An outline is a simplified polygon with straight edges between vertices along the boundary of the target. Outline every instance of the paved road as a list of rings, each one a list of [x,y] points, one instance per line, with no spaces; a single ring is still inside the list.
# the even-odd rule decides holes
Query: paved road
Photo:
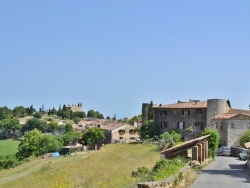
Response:
[[[250,176],[249,171],[245,164],[246,163],[245,161],[241,161],[238,159],[234,157],[229,157],[219,156],[217,157],[216,157],[214,162],[211,163],[206,167],[199,172],[197,177],[195,181],[191,187],[189,188],[243,188],[250,188]]]

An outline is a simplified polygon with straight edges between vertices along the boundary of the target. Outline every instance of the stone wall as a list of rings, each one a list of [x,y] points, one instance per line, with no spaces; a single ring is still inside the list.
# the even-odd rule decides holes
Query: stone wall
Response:
[[[178,181],[179,181],[179,176],[180,178],[179,174],[181,173],[183,178],[184,176],[185,178],[185,174],[188,173],[189,170],[191,170],[191,168],[192,167],[188,166],[186,167],[185,167],[178,173],[169,178],[167,178],[161,181],[157,181],[149,182],[139,183],[137,184],[138,188],[169,188],[173,187],[175,182]]]
[[[207,111],[206,109],[202,109],[202,113],[201,114],[197,114],[195,109],[187,109],[191,111],[189,115],[182,115],[182,110],[186,110],[184,109],[155,109],[154,112],[154,118],[160,128],[160,130],[161,134],[165,132],[170,131],[173,129],[177,129],[178,128],[177,124],[179,123],[177,122],[185,122],[185,128],[180,130],[180,132],[186,140],[189,140],[194,138],[190,131],[186,131],[185,129],[187,128],[191,126],[196,122],[203,123],[203,128],[199,127],[195,128],[196,134],[196,136],[199,136],[201,132],[205,129],[206,125],[206,115]],[[167,111],[167,115],[163,115],[162,116],[161,111],[165,111],[163,110]],[[167,127],[164,126],[164,122],[167,122]]]

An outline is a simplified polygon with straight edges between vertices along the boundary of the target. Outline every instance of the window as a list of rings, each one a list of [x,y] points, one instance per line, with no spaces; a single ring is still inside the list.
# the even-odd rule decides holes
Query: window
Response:
[[[164,128],[167,128],[168,126],[168,122],[164,122]]]
[[[216,121],[216,125],[215,123],[216,126],[216,129],[218,129],[218,123]]]
[[[178,122],[177,124],[177,128],[180,129],[185,129],[185,122]]]
[[[221,123],[221,130],[223,130],[223,123]]]
[[[119,137],[120,140],[123,140],[123,137]]]
[[[167,111],[165,110],[161,111],[160,110],[160,115],[163,116],[167,116]]]
[[[120,135],[123,135],[125,132],[126,131],[121,129],[118,131]]]
[[[190,115],[190,110],[182,110],[182,115]]]
[[[234,128],[234,123],[231,123],[231,128]]]
[[[163,128],[163,122],[161,122],[160,128]]]
[[[196,114],[202,114],[202,109],[196,109]]]
[[[135,140],[135,137],[130,137],[130,140]]]
[[[197,129],[199,128],[201,130],[205,129],[204,128],[203,123],[201,122],[195,122],[195,125]]]

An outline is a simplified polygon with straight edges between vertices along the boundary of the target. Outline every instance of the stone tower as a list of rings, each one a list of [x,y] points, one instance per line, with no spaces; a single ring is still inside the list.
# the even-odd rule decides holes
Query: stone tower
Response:
[[[208,99],[207,102],[207,126],[211,125],[212,123],[211,121],[213,117],[214,117],[220,114],[226,113],[228,112],[230,108],[228,104],[226,99]]]
[[[142,106],[142,124],[143,126],[144,122],[148,120],[148,112],[150,104],[151,103],[143,103]]]

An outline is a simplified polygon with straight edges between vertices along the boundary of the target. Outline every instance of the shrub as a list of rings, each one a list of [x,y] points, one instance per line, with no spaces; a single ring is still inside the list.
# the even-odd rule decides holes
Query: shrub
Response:
[[[184,158],[176,157],[178,158],[168,159],[162,159],[157,162],[152,171],[152,180],[154,181],[158,181],[168,177],[178,172],[181,168],[185,166],[185,160]]]
[[[20,164],[21,162],[22,161],[18,161],[16,157],[14,156],[16,155],[0,155],[0,170],[3,169],[7,169],[12,168]]]
[[[240,144],[242,147],[246,147],[245,146],[244,144],[248,142],[250,142],[250,130],[245,131],[244,133],[240,138]]]
[[[213,129],[206,128],[201,134],[202,136],[210,134],[210,137],[208,139],[208,144],[209,148],[208,153],[210,157],[214,158],[217,150],[218,148],[220,137],[220,136],[217,130]]]
[[[40,119],[42,118],[42,114],[39,112],[35,112],[33,115],[33,117]]]

